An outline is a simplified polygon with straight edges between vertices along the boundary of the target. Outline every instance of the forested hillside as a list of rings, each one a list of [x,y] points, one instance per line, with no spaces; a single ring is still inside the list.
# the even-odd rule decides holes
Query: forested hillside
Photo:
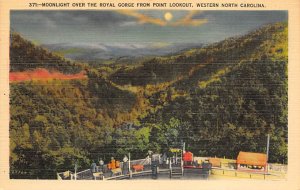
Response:
[[[12,178],[55,178],[57,172],[73,169],[76,161],[79,165],[79,169],[89,167],[90,162],[101,157],[107,160],[112,156],[119,158],[130,151],[133,158],[145,157],[148,150],[162,153],[184,141],[188,149],[198,156],[215,156],[236,158],[238,151],[265,152],[267,134],[271,135],[270,162],[287,162],[287,24],[280,23],[266,26],[243,36],[231,38],[199,49],[193,49],[171,56],[157,57],[139,64],[102,66],[90,68],[85,66],[88,78],[72,80],[27,81],[10,84],[10,158]],[[47,56],[55,56],[16,35],[11,44],[11,65],[26,57],[32,57],[26,61],[36,62],[33,67],[29,64],[28,68],[46,68],[74,74],[80,67],[66,70],[54,61],[49,66]],[[20,41],[30,47],[28,51],[18,49],[15,44]],[[17,64],[11,67],[11,71],[23,71],[25,67],[19,68]],[[133,128],[129,129],[123,126],[127,123],[133,123]],[[38,59],[31,58],[38,54],[42,54]]]
[[[66,74],[72,74],[80,72],[83,69],[81,64],[72,62],[61,57],[41,47],[35,45],[31,42],[23,38],[17,33],[12,33],[10,41],[10,72],[19,71],[24,71],[30,69],[45,68],[49,70],[54,70],[59,71]]]
[[[286,161],[287,151],[287,33],[287,26],[278,23],[277,25],[269,26],[241,38],[227,40],[214,47],[223,47],[223,50],[236,44],[236,48],[239,47],[250,39],[253,39],[252,45],[245,50],[238,48],[241,53],[230,59],[233,55],[227,54],[220,64],[221,59],[216,63],[211,64],[197,71],[190,77],[173,84],[171,88],[176,89],[168,93],[162,92],[153,99],[153,104],[159,104],[164,105],[162,109],[144,120],[151,120],[156,123],[160,120],[165,123],[174,118],[179,119],[185,127],[183,129],[177,128],[178,131],[183,130],[178,137],[189,145],[189,149],[201,155],[234,157],[241,150],[247,151],[262,152],[266,152],[266,138],[267,134],[271,134],[271,148],[270,161],[280,162]],[[167,105],[157,97],[171,97],[182,91],[188,95],[170,101]],[[157,141],[158,144],[162,143],[154,138],[153,141]],[[153,135],[158,132],[154,131]]]
[[[172,91],[157,93],[153,99],[153,105],[163,105],[163,108],[153,115],[148,116],[145,120],[155,123],[161,122],[166,123],[175,118],[182,122],[176,130],[180,131],[178,138],[186,142],[191,150],[199,155],[235,157],[240,150],[259,152],[266,152],[266,138],[267,134],[271,134],[271,148],[270,161],[277,162],[286,161],[287,151],[287,35],[287,26],[282,24],[277,24],[258,30],[240,38],[233,38],[212,46],[218,50],[222,51],[233,48],[237,49],[238,54],[225,54],[224,59],[216,55],[217,62],[208,65],[196,71],[186,79],[178,81],[171,86]],[[178,93],[183,91],[186,95],[173,99],[172,96],[178,96]],[[243,45],[248,43],[252,44],[244,49],[242,49]],[[153,138],[157,145],[161,144],[160,140]],[[166,106],[165,100],[169,97],[169,101]],[[152,136],[158,132],[153,130]]]

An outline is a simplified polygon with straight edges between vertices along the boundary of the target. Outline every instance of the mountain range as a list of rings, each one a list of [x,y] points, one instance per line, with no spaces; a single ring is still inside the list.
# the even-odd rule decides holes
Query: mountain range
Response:
[[[74,43],[62,43],[60,44],[45,44],[41,45],[53,52],[63,56],[66,58],[79,61],[92,61],[113,59],[128,58],[140,58],[146,56],[159,56],[178,53],[181,51],[192,48],[199,48],[204,45],[200,43],[115,43],[111,44],[99,43],[92,44]]]

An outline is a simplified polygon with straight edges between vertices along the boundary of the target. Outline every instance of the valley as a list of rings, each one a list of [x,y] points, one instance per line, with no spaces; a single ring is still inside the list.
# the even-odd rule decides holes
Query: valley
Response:
[[[252,31],[245,35],[229,38],[219,42],[183,50],[170,54],[142,57],[138,59],[127,59],[123,64],[122,59],[108,64],[87,63],[82,60],[72,60],[32,43],[16,33],[12,34],[10,50],[10,148],[11,178],[55,178],[55,172],[64,171],[65,168],[72,168],[76,162],[79,168],[87,168],[91,161],[101,157],[106,161],[112,156],[119,158],[130,151],[133,158],[145,157],[148,151],[165,152],[170,147],[177,146],[184,141],[188,149],[200,156],[236,157],[240,150],[258,152],[265,151],[264,145],[267,134],[271,134],[270,161],[275,162],[287,162],[287,67],[288,63],[287,48],[287,36],[288,32],[286,23],[275,23]],[[129,123],[133,129],[125,128]],[[49,173],[42,173],[38,168]]]

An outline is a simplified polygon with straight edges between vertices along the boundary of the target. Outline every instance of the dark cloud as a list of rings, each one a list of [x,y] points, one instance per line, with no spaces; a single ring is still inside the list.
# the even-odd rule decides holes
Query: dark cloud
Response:
[[[83,25],[88,24],[88,25],[92,24],[100,26],[104,26],[120,24],[120,23],[133,21],[136,19],[129,17],[127,17],[118,13],[110,11],[11,11],[11,22],[13,25],[24,24],[36,24],[45,25],[49,24],[61,26],[59,25]]]

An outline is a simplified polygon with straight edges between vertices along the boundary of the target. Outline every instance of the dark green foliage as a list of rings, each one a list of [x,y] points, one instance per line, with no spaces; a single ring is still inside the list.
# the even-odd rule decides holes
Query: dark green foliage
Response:
[[[100,74],[98,74],[98,72],[94,70],[89,70],[88,75],[89,81],[88,86],[90,91],[93,98],[93,104],[97,107],[107,108],[106,110],[108,115],[112,117],[117,117],[117,114],[123,112],[130,112],[133,106],[136,101],[135,95],[129,91],[125,91],[121,90],[114,86],[106,79],[102,78]]]
[[[105,81],[99,78],[93,77],[87,81],[83,80],[63,81],[57,80],[41,82],[43,81],[16,83],[10,85],[11,90],[10,103],[11,120],[10,125],[11,160],[11,178],[55,178],[57,172],[73,169],[76,161],[79,161],[79,169],[84,169],[88,167],[91,161],[98,159],[100,155],[107,160],[112,156],[116,156],[118,151],[122,153],[123,147],[113,149],[115,141],[111,141],[116,138],[113,125],[118,119],[118,113],[122,113],[129,111],[135,101],[135,95],[124,92],[110,85]],[[98,91],[93,88],[97,83]],[[135,139],[130,138],[130,142],[135,142]]]
[[[11,33],[10,56],[10,71],[24,71],[29,69],[44,68],[51,70],[58,71],[67,74],[72,74],[80,72],[83,69],[81,64],[72,62],[52,53],[41,47],[37,46],[26,40],[16,33]]]
[[[142,66],[136,68],[130,69],[123,67],[116,72],[110,76],[110,80],[118,84],[124,85],[128,85],[129,84],[135,86],[144,86],[148,84],[158,84],[162,82],[176,80],[178,76],[184,75],[188,75],[189,70],[194,66],[194,64],[190,64],[178,63],[179,64],[171,63],[167,63],[163,64],[159,63],[158,62],[155,58],[145,62]]]

